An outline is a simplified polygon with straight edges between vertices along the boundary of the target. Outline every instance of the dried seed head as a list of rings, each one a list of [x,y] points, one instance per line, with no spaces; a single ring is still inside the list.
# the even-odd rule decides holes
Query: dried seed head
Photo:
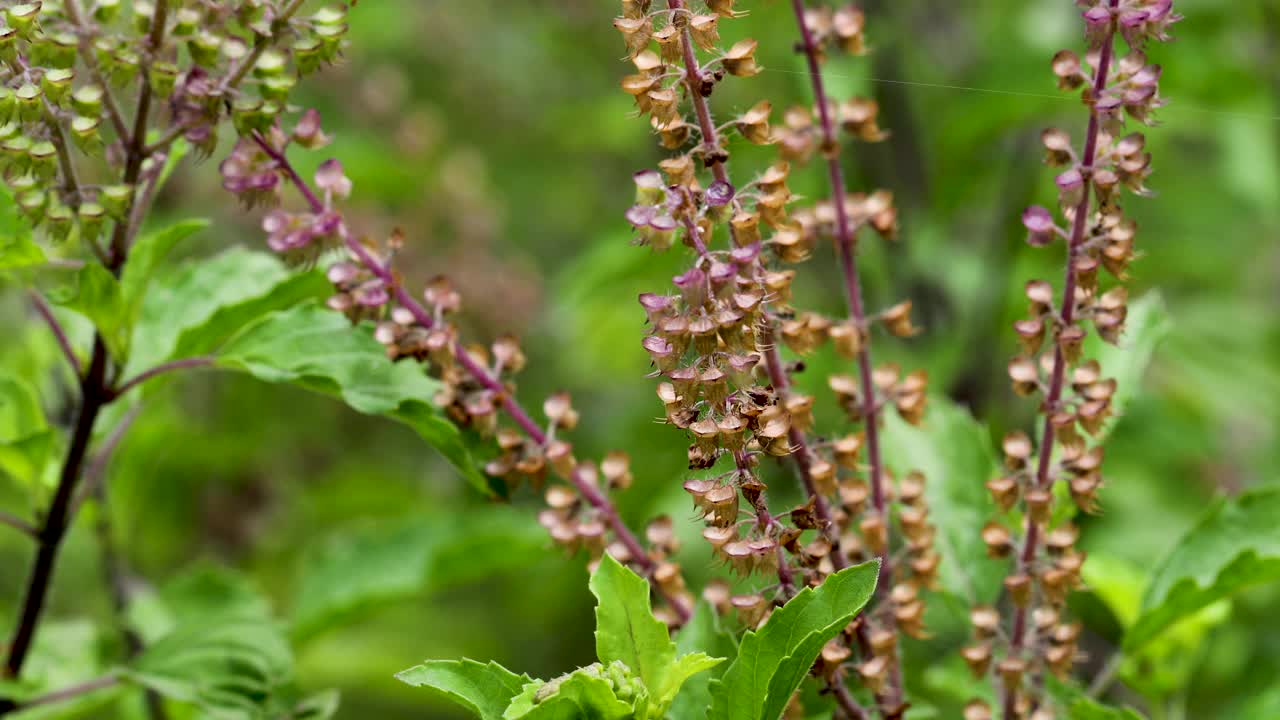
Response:
[[[744,39],[734,44],[725,54],[722,60],[724,68],[729,74],[740,77],[749,77],[758,73],[761,69],[756,63],[754,54],[758,44],[756,40],[750,39]]]
[[[761,594],[750,594],[748,595],[736,595],[731,598],[730,603],[738,615],[740,622],[748,628],[754,628],[762,622],[768,609],[768,603]]]
[[[882,656],[876,656],[856,666],[857,671],[866,687],[874,693],[882,692],[888,677],[890,662],[889,658]]]
[[[577,411],[573,409],[570,396],[567,392],[558,392],[548,397],[544,402],[543,406],[544,414],[553,425],[566,430],[571,430],[577,425],[579,417]]]
[[[1007,512],[1013,508],[1019,498],[1020,485],[1014,477],[1006,476],[987,481],[986,486],[992,497],[993,501],[1002,512]]]
[[[989,706],[984,700],[975,699],[968,702],[963,709],[963,720],[992,720],[993,716]]]
[[[910,315],[912,304],[911,300],[906,300],[886,310],[881,314],[881,318],[890,333],[898,337],[910,337],[919,333],[921,329],[912,324]]]
[[[1010,596],[1011,600],[1016,607],[1024,608],[1029,603],[1032,589],[1032,580],[1026,573],[1016,573],[1005,578],[1004,583],[1006,589]]]
[[[1008,372],[1015,393],[1022,396],[1028,396],[1035,393],[1040,387],[1040,375],[1036,364],[1031,358],[1024,356],[1012,358],[1008,365]]]
[[[995,608],[988,606],[976,606],[970,612],[970,620],[975,630],[975,634],[979,639],[995,637],[998,633],[1000,624],[1000,614]]]
[[[1011,470],[1020,470],[1026,467],[1027,463],[1033,452],[1031,439],[1025,432],[1015,431],[1008,434],[1003,438],[1002,447],[1005,458],[1005,465]]]
[[[837,113],[838,120],[845,131],[856,138],[866,142],[880,142],[888,137],[888,133],[879,128],[877,121],[879,109],[878,104],[874,99],[856,97],[840,103]]]
[[[878,556],[883,555],[887,548],[887,528],[882,517],[877,514],[862,519],[858,525],[865,545],[870,552]]]
[[[961,655],[975,679],[982,679],[990,667],[993,657],[991,643],[983,642],[961,648]]]
[[[986,524],[982,530],[981,535],[990,557],[997,558],[1007,557],[1013,551],[1012,537],[1008,529],[998,522],[992,521]]]
[[[1052,491],[1046,488],[1031,488],[1026,491],[1025,496],[1026,505],[1032,521],[1038,524],[1046,524],[1051,516],[1053,501]]]
[[[773,140],[769,122],[772,106],[770,102],[765,99],[752,106],[749,110],[738,117],[735,122],[736,127],[743,137],[754,144],[768,144]]]

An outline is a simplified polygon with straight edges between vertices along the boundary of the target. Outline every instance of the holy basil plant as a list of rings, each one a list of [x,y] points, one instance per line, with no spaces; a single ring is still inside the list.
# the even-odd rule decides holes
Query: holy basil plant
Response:
[[[483,663],[472,660],[429,660],[396,675],[404,683],[425,688],[469,710],[481,720],[663,719],[772,720],[779,718],[825,643],[848,627],[873,594],[879,565],[873,561],[838,572],[817,588],[807,588],[772,613],[759,629],[748,632],[737,646],[715,626],[714,616],[701,607],[694,621],[673,641],[666,625],[652,614],[648,582],[605,554],[592,575],[589,587],[596,598],[596,663],[546,681],[515,673],[493,662]],[[712,656],[723,651],[733,657]],[[698,676],[710,674],[710,683]]]

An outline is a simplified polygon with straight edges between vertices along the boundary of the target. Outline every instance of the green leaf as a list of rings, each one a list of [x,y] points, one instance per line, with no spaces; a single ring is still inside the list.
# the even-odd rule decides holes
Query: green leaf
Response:
[[[213,257],[195,260],[158,274],[149,285],[134,334],[131,368],[132,374],[170,359],[210,353],[235,333],[268,313],[289,308],[308,299],[322,299],[332,291],[321,272],[292,273],[275,255],[233,247]]]
[[[818,588],[805,588],[780,609],[774,611],[763,627],[756,631],[747,632],[740,643],[738,655],[719,681],[712,684],[711,716],[717,720],[777,720],[782,714],[788,701],[812,666],[823,645],[851,622],[869,600],[875,589],[879,567],[878,562],[869,562],[834,573]]]
[[[340,706],[340,693],[336,690],[327,690],[305,698],[293,707],[287,716],[291,720],[329,720],[335,716]]]
[[[495,662],[484,664],[467,659],[456,661],[430,660],[396,674],[396,678],[414,687],[424,687],[469,710],[482,720],[501,720],[504,712],[516,695],[520,693],[524,685],[533,681],[526,675],[516,675]]]
[[[52,445],[53,434],[48,425],[37,391],[24,379],[6,372],[0,372],[0,470],[9,475],[23,485],[30,488],[38,484]]]
[[[45,253],[32,239],[32,229],[28,220],[21,214],[13,197],[7,186],[0,182],[0,270],[13,269],[43,265],[46,261]]]
[[[1112,417],[1108,419],[1098,439],[1104,439],[1123,415],[1125,409],[1142,388],[1142,382],[1157,346],[1170,332],[1173,326],[1163,299],[1158,292],[1151,292],[1129,304],[1125,332],[1119,345],[1106,344],[1095,333],[1089,333],[1084,349],[1085,357],[1097,359],[1105,376],[1116,379],[1118,386],[1111,402]]]
[[[141,236],[130,249],[128,260],[121,273],[120,284],[124,310],[124,326],[131,330],[141,313],[145,293],[157,270],[177,243],[208,226],[210,221],[203,219],[193,219],[179,222],[164,229]]]
[[[720,665],[725,661],[726,657],[712,657],[702,652],[696,652],[683,655],[677,658],[667,671],[663,687],[654,695],[654,702],[661,707],[665,707],[669,705],[689,679],[697,675]]]
[[[1280,525],[1275,521],[1280,515],[1280,488],[1265,488],[1244,493],[1235,500],[1218,500],[1157,566],[1143,598],[1141,614],[1124,639],[1125,652],[1131,653],[1151,641],[1176,622],[1217,601],[1228,597],[1249,586],[1280,579]]]
[[[277,623],[257,615],[212,615],[180,626],[143,651],[128,668],[122,670],[122,677],[176,701],[193,704],[212,718],[230,720],[260,718],[274,693],[286,687],[292,673],[292,655],[287,641]]]
[[[1061,681],[1051,675],[1046,675],[1045,680],[1046,690],[1056,703],[1067,712],[1066,720],[1144,720],[1143,716],[1130,708],[1119,709],[1104,705],[1086,696],[1079,688]]]
[[[737,652],[732,636],[720,627],[719,618],[708,603],[700,601],[696,606],[690,621],[681,629],[676,638],[677,651],[683,658],[695,653],[710,655],[719,658],[732,658]],[[705,718],[707,709],[711,704],[711,682],[722,675],[722,665],[717,665],[708,672],[688,678],[675,696],[671,703],[670,716],[676,720],[692,720]]]
[[[620,661],[635,672],[647,688],[661,695],[667,686],[667,676],[675,659],[676,645],[670,639],[667,626],[652,614],[650,602],[650,584],[606,553],[590,580],[590,589],[597,599],[596,616],[596,648],[598,660],[605,663]]]
[[[259,589],[248,576],[227,567],[200,563],[169,580],[156,591],[140,593],[132,599],[126,611],[126,618],[146,643],[155,642],[181,625],[201,622],[203,618],[229,614],[239,616],[268,618],[271,614],[270,605]]]
[[[968,411],[945,399],[931,397],[922,428],[907,424],[893,413],[887,413],[882,443],[883,453],[890,469],[899,474],[919,469],[926,477],[925,489],[932,520],[937,529],[936,548],[941,557],[939,572],[942,588],[969,604],[991,604],[998,595],[1007,562],[990,558],[978,530],[998,511],[984,485],[1000,473],[987,428],[973,418]]]
[[[296,640],[308,638],[359,612],[498,573],[508,568],[524,566],[545,552],[545,532],[526,514],[509,507],[492,507],[448,519],[435,515],[354,527],[341,531],[310,549],[303,557],[293,608],[291,633]]]
[[[120,284],[107,268],[95,262],[87,262],[76,274],[75,286],[62,286],[49,293],[49,299],[53,302],[80,313],[91,320],[114,357],[122,360],[127,357],[129,328],[126,317],[124,299]]]
[[[419,364],[410,362],[390,363],[368,324],[352,326],[344,316],[311,304],[271,314],[233,338],[217,354],[218,367],[244,371],[265,382],[291,384],[339,398],[358,412],[384,415],[402,421],[445,455],[474,487],[489,495],[493,492],[473,461],[458,429],[433,409],[432,399],[441,385],[427,376]]]
[[[632,720],[638,718],[635,705],[618,697],[613,682],[601,676],[603,673],[598,664],[545,683],[535,681],[525,685],[523,691],[514,698],[502,716],[504,720]]]

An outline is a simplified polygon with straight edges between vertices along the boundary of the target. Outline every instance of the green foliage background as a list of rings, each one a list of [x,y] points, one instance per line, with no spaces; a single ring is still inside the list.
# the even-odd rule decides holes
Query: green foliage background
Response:
[[[679,434],[652,421],[660,412],[641,350],[637,292],[664,287],[679,260],[631,247],[622,214],[632,195],[630,175],[661,156],[616,83],[626,71],[609,1],[366,0],[354,10],[349,60],[306,88],[337,136],[331,149],[355,180],[354,217],[372,234],[403,226],[409,239],[402,273],[421,279],[447,271],[464,290],[470,338],[516,331],[532,355],[521,392],[531,404],[554,389],[572,389],[585,420],[575,440],[595,454],[620,446],[632,454],[638,483],[620,501],[636,522],[660,512],[689,517],[680,485],[685,454]],[[583,561],[551,551],[534,521],[539,498],[519,493],[514,509],[494,508],[410,428],[344,408],[322,396],[237,375],[195,373],[154,388],[118,453],[108,477],[118,544],[139,577],[161,589],[221,565],[244,572],[286,618],[304,688],[343,690],[342,718],[454,717],[452,709],[393,679],[393,673],[427,658],[491,658],[518,672],[547,678],[593,661],[593,620]],[[1103,515],[1083,521],[1094,589],[1073,603],[1090,630],[1088,668],[1097,668],[1130,622],[1157,561],[1219,495],[1275,484],[1280,471],[1280,244],[1280,1],[1179,0],[1178,42],[1152,49],[1170,105],[1149,137],[1159,198],[1128,203],[1142,224],[1134,293],[1158,287],[1172,324],[1109,447]],[[903,238],[895,246],[864,242],[872,305],[913,297],[927,332],[906,344],[880,343],[879,358],[928,369],[935,389],[969,406],[989,424],[992,439],[1029,421],[1033,407],[1011,396],[1003,377],[1025,278],[1058,276],[1053,254],[1025,249],[1018,215],[1026,204],[1051,201],[1051,172],[1039,164],[1036,136],[1048,123],[1081,132],[1080,106],[1056,97],[1047,59],[1059,48],[1079,45],[1072,3],[1064,0],[879,0],[866,3],[873,55],[828,64],[834,95],[874,94],[891,141],[847,152],[854,187],[888,186],[902,207]],[[1213,606],[1164,635],[1121,673],[1132,689],[1189,718],[1277,718],[1280,638],[1272,631],[1280,589],[1261,585]],[[725,25],[726,40],[757,36],[763,75],[727,82],[712,104],[722,121],[765,96],[778,108],[808,99],[787,6],[773,0],[742,2],[752,15]],[[46,638],[74,656],[102,641],[83,621],[109,618],[91,518],[80,518],[58,568]],[[213,161],[180,169],[159,207],[168,220],[216,211],[214,225],[177,251],[196,259],[231,245],[262,246],[254,217],[241,215],[217,186]],[[20,293],[8,286],[0,298],[0,367],[36,379],[50,418],[63,423],[69,382],[47,330],[33,321]],[[30,555],[17,533],[0,532],[0,625],[8,632]],[[839,281],[822,251],[802,271],[800,304],[838,311]],[[947,718],[968,684],[949,664],[911,675]],[[769,151],[735,147],[737,176],[768,161]],[[711,572],[704,549],[692,541],[685,562],[694,580]],[[959,646],[963,628],[940,616],[936,646]],[[0,483],[0,507],[28,510],[16,487]],[[823,192],[819,176],[805,171],[794,186],[811,197]],[[831,361],[817,358],[806,375],[819,384]],[[333,598],[333,585],[374,588]]]

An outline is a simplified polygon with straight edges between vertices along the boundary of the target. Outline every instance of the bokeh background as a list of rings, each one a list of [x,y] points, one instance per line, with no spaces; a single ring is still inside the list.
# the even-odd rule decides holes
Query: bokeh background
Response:
[[[616,83],[627,70],[611,20],[616,4],[599,0],[367,0],[354,9],[348,62],[309,82],[305,94],[336,134],[332,147],[355,182],[354,216],[373,235],[403,226],[409,238],[402,273],[422,279],[446,271],[464,291],[468,336],[481,340],[509,330],[524,337],[531,360],[521,390],[530,403],[557,389],[572,390],[584,419],[575,442],[596,454],[621,446],[633,456],[638,483],[620,502],[636,522],[662,511],[689,518],[680,486],[686,456],[680,434],[652,421],[660,412],[642,350],[637,292],[664,288],[680,260],[631,246],[622,214],[632,199],[631,172],[654,165],[662,154]],[[401,591],[354,610],[332,627],[296,637],[300,679],[307,688],[343,690],[342,718],[456,717],[391,677],[425,657],[471,656],[547,678],[591,661],[593,620],[583,560],[551,550],[534,521],[539,498],[520,492],[510,512],[490,507],[410,431],[304,392],[233,377],[193,374],[152,397],[121,446],[109,479],[119,546],[140,579],[157,587],[196,568],[230,566],[249,574],[285,614],[307,598],[298,580],[306,557],[356,527],[430,527],[469,533],[468,518],[505,525],[509,539],[467,551],[504,557],[491,574],[411,572]],[[1134,291],[1159,290],[1173,322],[1137,397],[1109,444],[1105,514],[1086,522],[1084,546],[1120,574],[1141,577],[1215,495],[1275,482],[1280,471],[1280,3],[1276,0],[1181,0],[1177,42],[1152,49],[1170,105],[1149,135],[1158,198],[1127,203],[1141,223],[1142,260],[1134,265]],[[1008,325],[1021,311],[1024,279],[1059,276],[1051,254],[1027,249],[1018,217],[1024,205],[1052,200],[1051,172],[1041,164],[1037,135],[1046,124],[1081,132],[1081,106],[1057,95],[1047,61],[1057,49],[1080,45],[1073,3],[1063,0],[867,0],[872,55],[827,64],[833,95],[877,97],[890,141],[848,149],[845,162],[854,188],[888,187],[901,205],[902,234],[899,243],[863,242],[868,296],[875,307],[912,297],[926,332],[907,343],[880,343],[880,358],[928,369],[935,391],[969,407],[988,424],[992,438],[1028,423],[1033,409],[1007,390],[1003,366],[1015,347]],[[1169,661],[1129,676],[1171,718],[1230,718],[1280,676],[1279,591],[1260,587],[1209,613]],[[730,79],[713,99],[721,121],[767,97],[779,108],[809,99],[786,3],[747,0],[750,17],[722,25],[726,41],[754,35],[765,72],[750,80]],[[213,161],[186,167],[160,202],[166,216],[216,213],[216,228],[187,250],[193,257],[235,244],[260,245],[256,224],[219,191]],[[59,618],[107,616],[91,524],[80,523],[59,569],[52,611]],[[10,366],[56,361],[43,328],[27,323],[19,295],[5,291],[0,359]],[[839,281],[824,247],[801,269],[800,304],[839,312]],[[25,576],[26,550],[9,534],[0,534],[0,599],[12,604]],[[1112,609],[1086,594],[1075,602],[1102,653],[1118,625]],[[738,175],[768,163],[768,150],[734,149]],[[823,191],[818,175],[796,174],[795,189],[813,197]],[[686,561],[695,579],[713,571],[696,551]],[[388,573],[416,562],[411,554],[388,560]],[[933,648],[962,642],[943,628]],[[931,687],[946,718],[948,693]],[[6,628],[14,608],[0,604]]]

